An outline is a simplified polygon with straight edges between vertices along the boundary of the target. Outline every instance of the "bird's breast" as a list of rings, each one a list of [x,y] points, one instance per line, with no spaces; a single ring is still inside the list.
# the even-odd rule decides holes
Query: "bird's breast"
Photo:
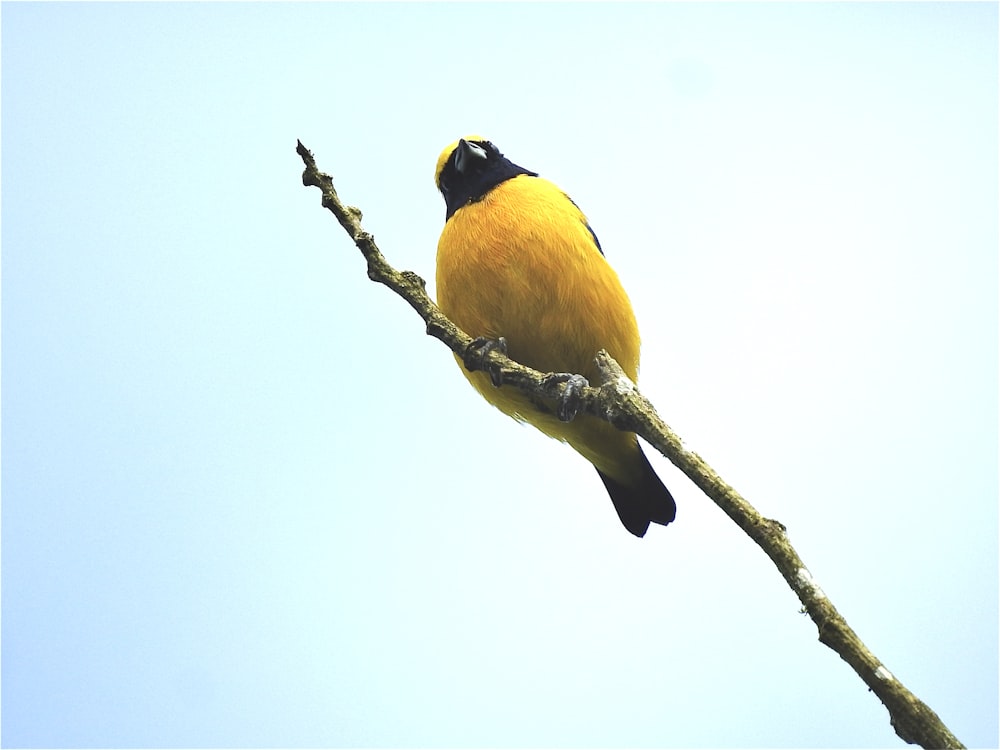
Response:
[[[511,358],[542,371],[579,372],[591,378],[593,357],[599,349],[606,348],[634,380],[638,364],[639,338],[632,308],[617,276],[598,249],[581,211],[555,186],[540,178],[516,177],[497,186],[481,200],[462,207],[448,219],[439,242],[437,260],[437,301],[443,312],[471,336],[506,337]]]

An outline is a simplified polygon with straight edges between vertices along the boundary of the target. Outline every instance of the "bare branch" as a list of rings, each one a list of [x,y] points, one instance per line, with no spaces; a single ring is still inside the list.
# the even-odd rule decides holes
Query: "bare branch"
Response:
[[[614,360],[602,349],[596,360],[602,383],[582,389],[582,410],[605,420],[622,430],[634,432],[658,449],[731,518],[759,546],[763,550],[798,597],[819,631],[819,639],[848,663],[887,708],[893,728],[902,740],[928,748],[960,748],[964,747],[928,706],[911,693],[868,649],[823,592],[788,539],[784,525],[764,517],[697,455],[685,448],[680,438],[667,426]],[[396,270],[387,263],[370,234],[362,229],[360,210],[341,203],[330,176],[317,169],[312,153],[298,141],[297,152],[304,162],[303,185],[318,187],[322,193],[322,205],[334,214],[367,260],[369,278],[387,286],[406,300],[425,321],[427,333],[437,338],[472,367],[478,366],[463,356],[473,340],[445,317],[426,293],[424,280],[412,272]],[[540,372],[524,366],[493,349],[477,364],[490,372],[496,382],[545,399],[557,399],[565,385]]]

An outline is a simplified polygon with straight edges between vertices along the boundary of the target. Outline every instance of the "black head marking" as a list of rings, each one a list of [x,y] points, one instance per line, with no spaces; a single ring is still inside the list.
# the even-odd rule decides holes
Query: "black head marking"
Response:
[[[519,175],[537,176],[537,174],[515,164],[506,158],[491,142],[461,139],[443,167],[438,180],[438,186],[446,202],[446,220],[452,216],[458,209],[468,204],[481,200],[494,188],[503,182]]]

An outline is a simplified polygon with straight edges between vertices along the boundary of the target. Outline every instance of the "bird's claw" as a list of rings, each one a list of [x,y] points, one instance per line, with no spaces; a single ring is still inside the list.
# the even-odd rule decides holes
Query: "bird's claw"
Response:
[[[498,366],[487,365],[486,360],[490,352],[495,351],[507,356],[507,342],[503,336],[496,339],[481,336],[476,338],[466,347],[463,357],[463,362],[467,370],[472,371],[482,370],[487,372],[494,387],[500,387],[502,383],[501,370]]]
[[[553,373],[546,376],[543,382],[546,387],[554,384],[563,383],[564,387],[557,399],[556,415],[560,421],[567,422],[572,421],[577,415],[583,406],[582,393],[583,389],[589,386],[588,380],[579,374],[567,373]]]

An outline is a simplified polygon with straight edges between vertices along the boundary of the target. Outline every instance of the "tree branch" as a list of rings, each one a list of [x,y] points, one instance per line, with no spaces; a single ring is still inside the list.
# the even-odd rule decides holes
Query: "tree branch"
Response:
[[[605,420],[620,429],[635,432],[660,451],[732,519],[762,549],[798,597],[819,631],[819,639],[847,662],[887,708],[893,728],[902,740],[928,748],[964,748],[936,714],[890,673],[858,637],[823,592],[788,539],[785,527],[776,520],[765,518],[698,456],[685,448],[680,438],[667,426],[614,360],[602,349],[596,360],[602,383],[582,389],[582,410]],[[410,271],[399,272],[387,263],[370,234],[361,227],[361,211],[341,203],[330,176],[317,169],[312,153],[299,142],[296,149],[305,166],[302,179],[304,185],[320,188],[323,206],[334,214],[367,260],[369,279],[384,284],[406,300],[425,321],[427,333],[438,339],[461,358],[473,340],[445,317],[426,293],[424,280]],[[524,366],[493,349],[479,363],[501,386],[518,388],[537,397],[555,400],[566,385]]]

